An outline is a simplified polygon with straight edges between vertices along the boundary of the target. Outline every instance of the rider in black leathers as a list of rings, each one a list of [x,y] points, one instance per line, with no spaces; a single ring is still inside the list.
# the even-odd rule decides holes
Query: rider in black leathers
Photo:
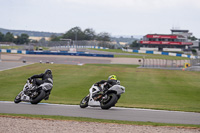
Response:
[[[46,69],[48,70],[45,70],[45,72],[38,75],[34,75],[29,78],[29,80],[35,79],[33,80],[33,84],[34,84],[38,86],[43,87],[41,88],[47,92],[47,97],[46,95],[45,100],[48,100],[49,98],[50,93],[53,87],[53,80],[52,71],[50,69]],[[41,80],[37,79],[39,78],[43,79]]]
[[[100,93],[101,93],[106,90],[113,86],[118,84],[119,86],[120,82],[120,81],[116,79],[118,78],[114,75],[112,75],[108,77],[108,80],[102,80],[94,84],[100,88]],[[101,85],[104,84],[104,88],[101,88]]]

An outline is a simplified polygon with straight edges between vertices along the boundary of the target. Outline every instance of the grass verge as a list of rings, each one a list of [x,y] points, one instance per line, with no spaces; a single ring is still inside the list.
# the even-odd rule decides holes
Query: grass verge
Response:
[[[123,51],[120,49],[89,49],[91,50],[104,51],[109,52],[124,53],[133,54],[131,55],[114,55],[114,57],[119,58],[141,58],[145,57],[147,59],[163,59],[178,60],[189,60],[189,58],[183,57],[170,56],[166,55],[149,54],[141,53],[127,52]]]
[[[123,124],[134,125],[138,125],[155,126],[168,126],[172,127],[189,128],[200,128],[200,125],[181,124],[177,124],[163,123],[146,122],[139,122],[129,121],[113,120],[97,119],[90,118],[78,117],[59,116],[55,116],[41,115],[35,115],[19,114],[6,114],[0,113],[0,117],[6,117],[23,118],[35,119],[52,120],[65,120],[70,121],[70,120],[82,122],[91,122],[106,123]]]

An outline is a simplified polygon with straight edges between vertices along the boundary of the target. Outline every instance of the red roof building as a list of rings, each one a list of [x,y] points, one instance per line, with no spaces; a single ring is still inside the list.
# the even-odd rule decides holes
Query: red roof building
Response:
[[[188,39],[189,36],[192,35],[192,34],[187,31],[189,30],[171,30],[172,32],[172,34],[149,34],[145,35],[141,41],[140,40],[141,47],[150,48],[158,48],[159,51],[163,51],[164,48],[169,48],[173,49],[174,48],[184,50],[189,48],[189,47],[194,44],[190,41]]]

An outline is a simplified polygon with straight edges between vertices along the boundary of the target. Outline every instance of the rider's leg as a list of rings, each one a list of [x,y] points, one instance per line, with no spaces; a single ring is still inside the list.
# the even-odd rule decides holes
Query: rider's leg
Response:
[[[45,90],[46,94],[46,98],[45,96],[44,100],[48,100],[49,98],[49,96],[51,92],[53,85],[49,83],[45,83],[41,85],[43,90]]]
[[[39,86],[45,82],[41,81],[43,80],[35,79],[35,83],[38,87]]]

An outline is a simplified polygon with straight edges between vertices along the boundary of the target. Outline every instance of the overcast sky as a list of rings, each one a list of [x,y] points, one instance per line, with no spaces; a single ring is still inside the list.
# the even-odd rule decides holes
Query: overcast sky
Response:
[[[75,26],[79,26],[83,30],[87,28],[93,28],[97,33],[104,32],[109,32],[112,36],[119,35],[145,35],[149,33],[166,34],[171,34],[170,30],[174,27],[181,29],[186,29],[193,33],[194,36],[200,38],[200,0],[0,0],[0,28],[20,30],[45,31],[50,32],[64,33]]]

